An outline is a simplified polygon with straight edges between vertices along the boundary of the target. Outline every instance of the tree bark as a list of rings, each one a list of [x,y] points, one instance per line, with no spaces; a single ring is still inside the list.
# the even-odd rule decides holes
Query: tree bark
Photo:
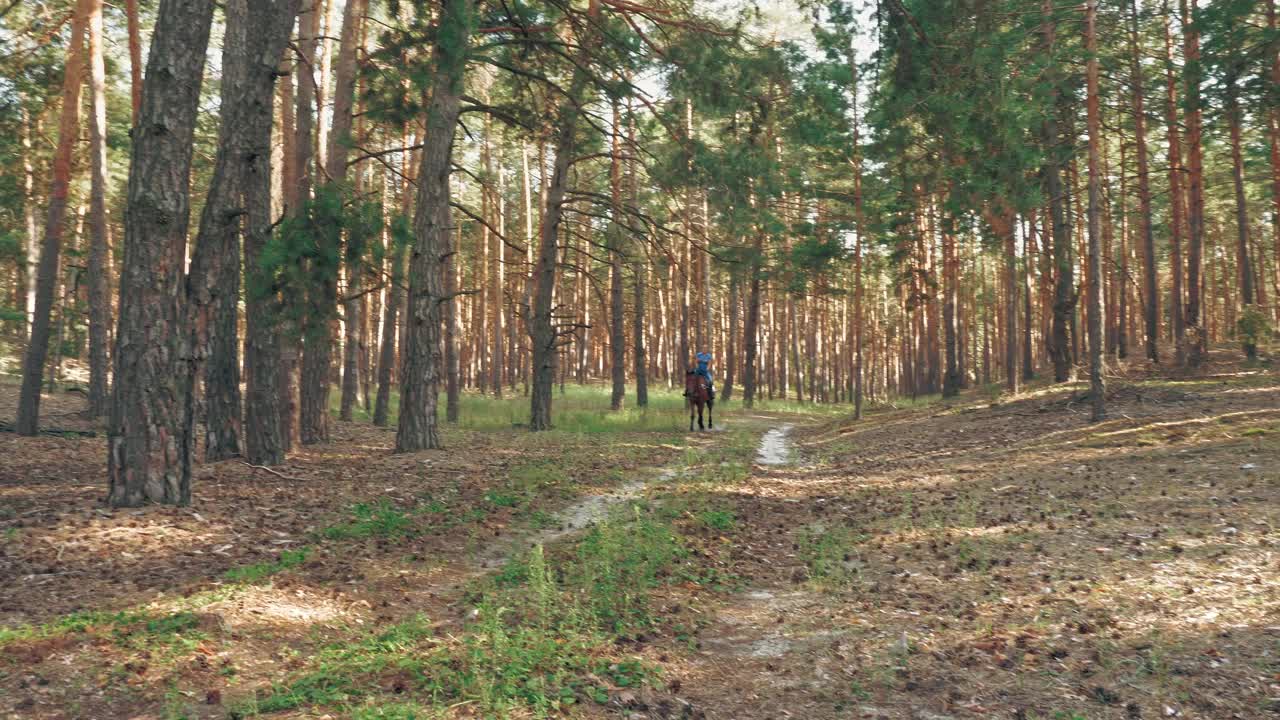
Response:
[[[1176,366],[1182,367],[1185,363],[1185,312],[1183,287],[1184,269],[1182,254],[1182,244],[1186,210],[1185,205],[1186,197],[1183,187],[1183,171],[1180,127],[1177,110],[1177,90],[1174,69],[1174,57],[1171,26],[1172,19],[1168,0],[1163,5],[1166,66],[1165,116],[1167,133],[1171,217],[1170,238],[1170,259],[1171,299],[1169,304]]]
[[[249,61],[244,89],[244,114],[242,118],[246,156],[242,167],[245,215],[245,266],[248,279],[245,296],[246,316],[245,361],[246,389],[244,419],[244,453],[248,462],[259,465],[275,465],[284,462],[287,445],[281,402],[281,332],[274,292],[257,274],[273,226],[271,160],[274,86],[278,73],[276,61],[287,44],[300,0],[248,0],[246,16],[248,26],[246,55]]]
[[[552,397],[558,340],[558,335],[553,316],[553,299],[556,282],[559,234],[568,182],[568,172],[576,146],[579,108],[585,103],[589,79],[586,65],[596,44],[596,34],[601,12],[600,0],[589,0],[587,37],[579,39],[580,52],[567,93],[557,112],[557,131],[552,176],[545,186],[546,194],[537,263],[534,272],[536,282],[530,326],[532,349],[532,376],[530,429],[534,431],[549,430],[552,424]]]
[[[1055,65],[1050,72],[1051,98],[1042,133],[1042,143],[1047,157],[1041,173],[1050,205],[1053,264],[1055,272],[1052,335],[1048,344],[1050,357],[1054,367],[1054,382],[1065,382],[1070,379],[1072,359],[1069,328],[1076,302],[1071,254],[1071,235],[1066,208],[1065,190],[1061,176],[1061,158],[1064,152],[1057,146],[1062,140],[1057,117],[1065,101],[1059,87],[1060,78]],[[1053,53],[1056,31],[1052,2],[1045,0],[1042,4],[1042,11],[1045,19],[1042,28],[1045,52]]]
[[[1096,20],[1098,0],[1086,0],[1086,15],[1085,24],[1087,63],[1087,88],[1086,101],[1089,139],[1088,152],[1089,181],[1088,186],[1088,288],[1087,292],[1090,365],[1091,420],[1097,422],[1106,418],[1105,386],[1103,374],[1102,319],[1102,256],[1101,239],[1102,183],[1100,156],[1102,142],[1099,100],[1099,65],[1097,55]]]
[[[189,298],[193,315],[193,346],[197,368],[203,371],[205,398],[205,459],[212,462],[240,455],[243,436],[238,338],[238,308],[240,285],[240,239],[246,171],[252,156],[245,124],[255,98],[247,93],[250,59],[247,54],[250,25],[257,21],[249,17],[246,0],[230,0],[226,6],[226,31],[223,45],[219,136],[214,170],[200,222],[188,280]]]
[[[114,506],[136,506],[147,502],[189,504],[192,445],[192,373],[184,286],[184,268],[189,208],[189,180],[194,133],[213,9],[211,0],[161,0],[149,55],[141,110],[131,153],[123,263],[120,284],[120,315],[116,343],[113,399],[108,445],[109,503]]]
[[[435,73],[425,111],[426,144],[422,151],[414,222],[415,238],[410,268],[406,347],[404,354],[399,424],[396,441],[396,451],[405,452],[441,447],[438,429],[437,405],[441,368],[441,304],[449,300],[444,293],[443,270],[451,233],[450,178],[455,131],[461,108],[461,95],[474,7],[473,0],[443,0],[438,35],[449,40],[436,43],[432,51]]]
[[[1236,262],[1240,293],[1239,300],[1242,310],[1247,310],[1256,303],[1255,280],[1250,257],[1250,235],[1247,200],[1245,186],[1245,172],[1242,147],[1242,115],[1238,95],[1238,74],[1230,73],[1226,80],[1226,109],[1231,149],[1237,232]],[[1252,338],[1246,337],[1243,342],[1243,349],[1247,359],[1256,359],[1257,347]]]
[[[84,68],[84,38],[91,0],[78,0],[72,19],[70,39],[62,86],[58,141],[52,163],[52,183],[37,273],[35,305],[23,365],[23,375],[15,427],[18,434],[32,436],[37,433],[41,389],[50,336],[51,316],[58,275],[62,239],[65,232],[66,211],[73,167],[73,149],[78,138],[80,97]]]
[[[1145,339],[1145,352],[1148,360],[1159,363],[1158,347],[1159,333],[1160,299],[1157,264],[1151,218],[1151,197],[1146,137],[1146,121],[1142,72],[1140,63],[1141,53],[1137,4],[1137,0],[1130,0],[1130,18],[1131,82],[1135,128],[1135,149],[1137,156],[1137,174],[1139,201],[1139,235],[1142,246],[1144,278],[1143,288]],[[1129,278],[1123,278],[1126,287]]]
[[[106,197],[108,177],[106,139],[107,126],[105,65],[103,53],[103,36],[102,0],[90,0],[87,28],[89,66],[90,110],[91,201],[90,220],[91,235],[88,268],[90,375],[87,410],[95,417],[105,416],[109,409],[108,400],[109,340],[111,315],[108,262],[110,239]]]
[[[1188,243],[1185,322],[1190,335],[1187,363],[1196,368],[1206,360],[1207,340],[1201,318],[1204,222],[1202,119],[1200,88],[1202,73],[1199,32],[1196,20],[1196,0],[1181,0],[1184,41],[1185,122],[1187,127]]]
[[[399,308],[399,286],[404,282],[404,248],[397,245],[389,250],[389,257],[392,268],[392,283],[386,294],[382,330],[381,345],[378,366],[378,385],[373,422],[377,426],[387,426],[389,419],[391,386],[396,358],[396,342]],[[393,239],[393,243],[399,242]]]
[[[357,56],[362,40],[362,28],[366,6],[366,0],[348,0],[344,9],[343,24],[336,67],[332,127],[327,139],[326,168],[326,182],[335,184],[341,189],[345,188],[348,172],[349,151],[352,146],[353,111],[357,78]],[[347,287],[346,294],[349,299],[344,304],[344,325],[345,331],[340,418],[347,421],[352,419],[354,406],[359,400],[359,372],[361,312],[362,308],[361,295],[363,268],[363,248],[348,248],[346,268]]]
[[[623,230],[620,220],[622,212],[622,171],[621,148],[621,112],[616,99],[613,103],[613,118],[611,135],[610,180],[611,220],[609,232],[610,292],[610,310],[609,339],[612,387],[610,408],[616,411],[622,408],[626,392],[626,355],[623,262],[622,246]]]
[[[143,65],[141,54],[140,24],[138,10],[138,0],[125,0],[125,7],[130,63],[131,91],[131,126],[136,127],[138,122],[142,99]]]

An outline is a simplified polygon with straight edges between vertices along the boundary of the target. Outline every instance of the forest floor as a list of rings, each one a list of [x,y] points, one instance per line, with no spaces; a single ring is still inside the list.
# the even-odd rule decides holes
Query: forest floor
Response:
[[[273,473],[233,461],[198,466],[192,508],[104,509],[103,437],[0,437],[0,686],[0,718],[325,718],[578,717],[754,719],[812,718],[1077,720],[1147,718],[1251,719],[1280,715],[1280,578],[1272,545],[1280,520],[1280,376],[1268,366],[1245,367],[1224,356],[1202,376],[1174,378],[1137,371],[1110,380],[1109,421],[1090,425],[1081,386],[1035,386],[1013,398],[986,391],[869,412],[862,421],[787,408],[719,413],[717,433],[683,433],[677,397],[660,400],[660,410],[611,425],[595,412],[535,435],[501,417],[445,431],[445,451],[396,456],[392,432],[360,423],[336,423],[333,444],[303,449]],[[78,430],[79,396],[53,395],[44,403],[50,425]],[[0,421],[15,405],[16,386],[0,383]]]

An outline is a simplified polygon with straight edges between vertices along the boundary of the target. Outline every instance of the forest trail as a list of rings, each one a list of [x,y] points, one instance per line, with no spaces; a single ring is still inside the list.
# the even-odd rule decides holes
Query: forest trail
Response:
[[[657,643],[644,655],[666,660],[668,686],[710,720],[859,719],[878,720],[956,720],[997,717],[1021,720],[1246,719],[1274,714],[1280,611],[1280,584],[1274,571],[1280,461],[1280,384],[1273,373],[1233,367],[1206,378],[1131,377],[1110,386],[1111,420],[1087,424],[1087,401],[1066,388],[1034,389],[1011,401],[966,400],[874,413],[865,420],[800,425],[790,434],[767,432],[759,450],[795,447],[789,463],[756,462],[746,481],[716,490],[718,503],[732,508],[737,520],[723,564],[740,579],[735,588],[698,608],[703,617],[697,633],[679,642]]]
[[[864,420],[767,412],[727,414],[724,432],[626,431],[597,434],[454,429],[447,452],[392,455],[388,431],[339,423],[339,442],[292,456],[280,478],[234,462],[202,466],[198,506],[109,513],[94,508],[101,438],[0,438],[14,460],[3,485],[6,531],[0,570],[22,580],[0,589],[0,717],[130,717],[408,718],[523,717],[572,696],[568,717],[634,720],[979,720],[1249,719],[1268,716],[1275,707],[1280,608],[1273,535],[1280,526],[1280,380],[1272,370],[1225,362],[1203,377],[1128,376],[1111,382],[1112,419],[1091,425],[1080,386],[1036,387],[1012,398],[973,392],[953,401],[874,409]],[[533,581],[542,566],[550,587]]]

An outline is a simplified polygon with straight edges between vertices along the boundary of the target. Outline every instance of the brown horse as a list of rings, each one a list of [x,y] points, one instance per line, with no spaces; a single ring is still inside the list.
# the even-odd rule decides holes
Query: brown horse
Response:
[[[703,406],[707,407],[707,428],[714,428],[712,415],[713,399],[708,387],[706,379],[692,370],[688,370],[686,376],[686,387],[685,394],[689,401],[690,417],[690,431],[693,431],[695,407],[699,431],[703,429]]]

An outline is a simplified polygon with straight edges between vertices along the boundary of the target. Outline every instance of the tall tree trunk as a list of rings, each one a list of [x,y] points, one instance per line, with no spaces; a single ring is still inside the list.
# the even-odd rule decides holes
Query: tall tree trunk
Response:
[[[326,181],[344,190],[347,180],[349,151],[354,143],[352,134],[357,73],[357,57],[362,41],[362,28],[366,7],[366,0],[348,0],[345,5],[336,72],[332,127],[327,139],[326,166]],[[340,418],[349,422],[352,418],[354,405],[359,401],[360,328],[363,324],[361,299],[362,277],[364,273],[363,248],[351,247],[349,238],[346,254],[347,300],[343,303],[345,331]]]
[[[626,392],[626,355],[623,262],[622,247],[623,229],[621,223],[622,201],[621,116],[619,105],[616,99],[613,103],[613,118],[611,136],[610,193],[611,205],[611,223],[609,231],[610,291],[610,355],[612,382],[611,407],[615,411],[622,408]]]
[[[1091,419],[1095,422],[1105,419],[1105,388],[1103,374],[1102,322],[1102,253],[1101,244],[1102,182],[1100,159],[1102,141],[1099,99],[1099,65],[1097,55],[1096,26],[1097,0],[1086,0],[1086,15],[1085,24],[1087,63],[1087,95],[1089,191],[1088,220],[1088,295],[1087,299],[1090,364]]]
[[[1177,89],[1174,68],[1174,56],[1171,25],[1172,19],[1168,0],[1164,0],[1162,13],[1165,17],[1164,28],[1166,89],[1165,100],[1165,115],[1167,134],[1171,219],[1170,226],[1170,267],[1171,287],[1170,314],[1176,366],[1182,367],[1186,362],[1185,324],[1185,297],[1183,289],[1184,269],[1182,250],[1186,214],[1180,127],[1177,110]]]
[[[552,396],[558,339],[553,316],[553,300],[557,270],[557,248],[568,182],[568,172],[575,150],[579,108],[585,103],[589,80],[586,64],[596,43],[596,31],[601,12],[600,0],[589,0],[587,10],[588,22],[587,37],[579,39],[580,45],[579,61],[574,70],[568,92],[558,110],[555,154],[550,182],[544,183],[546,194],[537,263],[534,272],[536,283],[530,327],[532,350],[532,376],[530,429],[535,432],[551,429],[552,413]]]
[[[1135,127],[1135,149],[1137,156],[1137,174],[1139,201],[1139,236],[1142,248],[1144,277],[1143,291],[1146,357],[1153,362],[1159,362],[1158,352],[1160,301],[1157,263],[1151,219],[1151,196],[1146,137],[1146,121],[1143,82],[1140,60],[1141,56],[1137,0],[1130,0],[1130,44],[1131,58],[1130,79]],[[1127,288],[1128,277],[1122,279]]]
[[[1271,110],[1267,113],[1270,155],[1272,198],[1272,220],[1274,249],[1273,270],[1273,290],[1276,301],[1276,319],[1280,321],[1280,30],[1277,26],[1277,0],[1269,0],[1266,4],[1268,28],[1273,42],[1268,50],[1271,59],[1270,74],[1270,85],[1271,91],[1268,101]]]
[[[62,87],[58,141],[53,158],[52,183],[36,280],[36,298],[34,315],[30,324],[29,340],[24,357],[23,372],[15,429],[21,435],[35,435],[38,427],[40,395],[50,336],[51,315],[58,275],[62,239],[65,232],[66,210],[73,166],[73,149],[78,138],[80,95],[85,62],[84,39],[91,0],[78,0],[73,16]]]
[[[280,325],[274,290],[258,273],[275,218],[272,211],[272,172],[271,161],[274,84],[279,73],[274,59],[279,58],[288,41],[300,0],[248,0],[244,20],[248,25],[246,55],[248,62],[243,95],[244,175],[245,238],[244,243],[245,266],[247,274],[245,360],[246,390],[244,419],[244,453],[248,462],[260,465],[274,465],[284,462],[287,443],[283,425]],[[238,1],[227,5],[238,8]]]
[[[391,284],[386,294],[378,368],[378,385],[373,422],[376,426],[387,426],[389,419],[391,386],[396,359],[396,340],[398,321],[400,294],[398,288],[404,281],[405,248],[399,245],[399,238],[394,238],[388,256],[392,267]],[[446,287],[446,292],[451,292],[452,288]]]
[[[137,506],[147,502],[189,504],[192,451],[192,373],[183,282],[189,207],[189,179],[194,133],[213,9],[211,0],[161,0],[149,55],[143,93],[143,102],[132,148],[126,211],[124,254],[120,284],[120,314],[116,343],[113,399],[108,445],[109,503],[114,506]]]
[[[241,422],[240,364],[238,358],[238,309],[240,285],[240,238],[246,171],[254,153],[244,127],[257,99],[246,91],[251,60],[247,55],[250,26],[258,21],[249,17],[245,0],[231,0],[226,7],[226,34],[223,42],[219,139],[214,170],[200,222],[188,280],[189,296],[193,317],[193,346],[197,369],[202,369],[205,394],[206,460],[215,461],[240,455],[243,430]]]
[[[731,400],[738,369],[738,341],[740,324],[741,282],[739,275],[735,272],[731,275],[728,293],[728,329],[726,347],[726,367],[725,378],[719,398],[724,402]]]
[[[647,301],[649,274],[645,248],[636,246],[633,250],[633,358],[636,393],[636,408],[648,407],[648,352],[646,344],[647,318]],[[634,112],[629,99],[627,116],[628,136],[628,147],[632,149],[627,164],[627,177],[629,198],[633,208],[639,204],[639,179],[634,149],[636,148],[636,126]]]
[[[125,0],[125,7],[128,41],[128,49],[130,60],[131,96],[131,127],[137,127],[142,100],[143,66],[141,51],[140,25],[138,10],[138,0]]]
[[[1055,274],[1052,333],[1049,343],[1049,352],[1054,368],[1054,382],[1066,382],[1071,376],[1071,350],[1069,327],[1076,303],[1071,255],[1071,234],[1066,207],[1066,192],[1061,175],[1061,159],[1066,154],[1058,146],[1062,139],[1058,124],[1058,114],[1070,100],[1064,98],[1059,86],[1060,76],[1055,65],[1050,71],[1051,101],[1042,132],[1042,143],[1047,157],[1041,173],[1049,201],[1053,259]],[[1041,7],[1044,18],[1042,30],[1045,51],[1052,54],[1055,43],[1056,28],[1051,0],[1044,0]]]
[[[24,103],[20,103],[21,136],[20,143],[23,166],[23,204],[25,233],[22,266],[25,316],[24,337],[29,341],[32,326],[34,321],[38,280],[37,279],[40,251],[40,238],[37,223],[37,202],[34,196],[35,170],[32,161],[32,136],[36,134],[35,123]]]
[[[452,229],[450,202],[450,177],[455,131],[461,108],[461,97],[474,11],[473,0],[443,0],[437,37],[450,38],[452,42],[437,42],[432,51],[435,73],[429,97],[425,99],[426,146],[422,149],[414,224],[415,238],[410,268],[406,345],[404,355],[399,424],[396,441],[396,451],[406,452],[440,447],[437,405],[441,368],[441,304],[450,300],[445,295],[443,272]]]
[[[749,271],[751,275],[749,297],[744,325],[744,334],[745,356],[743,372],[743,406],[749,409],[753,407],[757,390],[758,376],[758,360],[759,332],[761,309],[761,269],[763,250],[763,228],[755,228],[756,238],[754,245],[754,256],[749,267]]]
[[[1245,186],[1245,172],[1242,147],[1242,115],[1238,95],[1239,76],[1231,72],[1226,79],[1226,110],[1231,148],[1237,231],[1236,266],[1240,290],[1240,304],[1246,312],[1256,303],[1254,284],[1255,280],[1250,257],[1250,235],[1247,200]],[[1256,343],[1252,337],[1244,337],[1243,348],[1247,359],[1255,359],[1257,354]]]
[[[1197,11],[1196,0],[1180,0],[1184,37],[1185,124],[1187,128],[1188,234],[1186,327],[1191,334],[1187,362],[1196,368],[1206,360],[1207,338],[1202,323],[1201,311],[1202,299],[1202,274],[1204,235],[1203,158],[1202,139],[1202,117],[1200,97],[1200,85],[1203,72],[1201,63],[1199,31],[1195,16]]]
[[[459,287],[459,251],[461,243],[461,229],[459,228],[456,237],[447,248],[448,257],[445,261],[445,291],[448,298],[443,308],[445,315],[444,359],[446,378],[446,421],[450,423],[458,423],[460,415],[460,398],[461,388],[458,319],[460,307],[457,294]]]
[[[102,0],[89,0],[89,14],[87,26],[90,100],[91,209],[90,214],[91,240],[88,267],[90,378],[87,409],[96,418],[108,413],[108,353],[111,313],[108,279],[108,260],[110,241],[106,197],[108,177],[106,143],[106,87],[103,36]]]
[[[294,182],[286,185],[292,192],[294,202],[288,205],[288,211],[295,217],[304,212],[311,198],[311,191],[315,172],[314,161],[314,131],[316,91],[315,68],[317,42],[323,8],[321,0],[302,0],[298,17],[297,55],[294,66],[295,81],[291,170],[295,174]],[[307,328],[294,325],[282,331],[282,392],[283,396],[282,425],[287,448],[291,449],[303,442],[303,418],[300,367],[305,348],[301,336]],[[323,407],[320,422],[327,421],[327,407]]]
[[[321,266],[313,260],[308,269],[310,288],[306,291],[309,298],[308,316],[303,319],[301,365],[299,377],[299,400],[298,435],[303,445],[328,441],[330,376],[333,344],[330,314],[336,303],[337,266]],[[297,160],[301,204],[307,204],[313,182],[317,186],[325,185],[324,178],[316,178],[316,172],[327,172],[313,152],[314,145],[313,128],[323,122],[322,86],[323,62],[317,52],[322,34],[322,20],[326,9],[323,0],[316,0],[309,13],[305,11],[299,21],[300,77],[297,95]],[[310,229],[323,257],[333,257],[339,250],[333,245],[338,242],[340,231],[312,222]],[[315,219],[317,208],[311,211]]]

